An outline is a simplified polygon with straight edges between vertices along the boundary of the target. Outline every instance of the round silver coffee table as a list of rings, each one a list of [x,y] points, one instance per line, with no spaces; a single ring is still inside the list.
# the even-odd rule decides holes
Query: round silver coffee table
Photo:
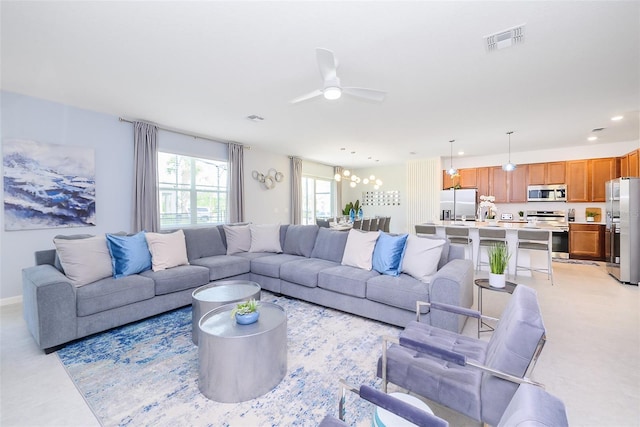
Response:
[[[260,300],[261,296],[261,286],[255,282],[244,280],[224,280],[210,283],[194,290],[192,294],[192,341],[198,346],[198,323],[203,315],[214,308],[231,303],[249,300],[251,299]]]
[[[273,303],[261,302],[259,308],[260,316],[257,322],[247,325],[237,324],[231,313],[236,304],[227,304],[206,313],[199,322],[199,389],[204,396],[215,401],[227,403],[236,403],[256,398],[268,392],[280,383],[287,370],[287,317],[283,308]]]

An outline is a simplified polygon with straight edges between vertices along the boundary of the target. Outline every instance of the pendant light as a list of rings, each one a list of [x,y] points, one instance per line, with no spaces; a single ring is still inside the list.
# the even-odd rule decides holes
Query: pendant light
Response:
[[[510,156],[511,135],[512,133],[513,135],[514,131],[509,131],[505,134],[507,134],[509,139],[508,152],[508,163],[504,164],[502,167],[503,170],[509,172],[515,170],[517,166],[513,163],[511,163]]]
[[[448,175],[453,176],[457,174],[457,169],[453,168],[453,142],[454,144],[455,140],[450,140],[451,147],[450,156],[450,167],[448,171],[447,172]]]

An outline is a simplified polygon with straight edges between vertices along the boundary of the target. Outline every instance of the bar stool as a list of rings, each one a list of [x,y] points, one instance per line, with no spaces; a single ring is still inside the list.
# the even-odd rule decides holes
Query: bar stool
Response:
[[[516,278],[519,269],[540,272],[546,272],[549,280],[553,286],[552,252],[551,246],[552,240],[552,232],[541,230],[524,230],[520,229],[517,234],[518,238],[516,253]],[[518,265],[518,255],[521,249],[543,251],[547,252],[548,265],[546,269],[542,268],[536,268],[521,266]]]
[[[449,227],[445,227],[445,234],[449,241],[451,245],[467,246],[470,250],[470,257],[469,259],[473,260],[473,241],[469,234],[469,228],[464,226],[453,226]]]
[[[501,243],[506,244],[506,230],[502,228],[479,228],[479,239],[478,243],[479,247],[476,266],[476,271],[479,271],[481,265],[489,265],[489,262],[481,262],[482,250],[483,247],[488,248],[496,244]]]
[[[429,225],[422,224],[418,225],[415,225],[415,230],[417,235],[423,234],[426,235],[436,235],[436,229],[435,225]]]

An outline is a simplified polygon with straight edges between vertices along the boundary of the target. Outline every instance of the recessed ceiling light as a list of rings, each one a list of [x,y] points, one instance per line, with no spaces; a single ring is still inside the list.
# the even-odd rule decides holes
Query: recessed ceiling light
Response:
[[[464,155],[464,151],[458,151],[458,155],[460,156]]]
[[[615,116],[610,119],[613,121],[618,121],[623,119],[625,117],[623,116],[619,115],[621,116]]]
[[[598,139],[599,138],[595,136],[591,136],[587,138],[589,142],[590,141],[594,141]]]

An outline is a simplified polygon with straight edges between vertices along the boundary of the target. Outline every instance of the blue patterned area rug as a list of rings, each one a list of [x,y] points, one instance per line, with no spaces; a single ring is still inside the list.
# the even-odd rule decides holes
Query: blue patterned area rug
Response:
[[[90,337],[61,349],[57,353],[68,373],[102,425],[115,426],[317,426],[326,414],[337,415],[337,404],[340,390],[339,379],[345,379],[353,385],[368,384],[380,389],[381,381],[374,375],[377,359],[381,353],[381,335],[398,335],[398,328],[285,297],[277,297],[263,290],[262,300],[276,303],[285,309],[288,319],[288,370],[283,380],[275,389],[256,399],[234,404],[214,402],[203,396],[198,389],[198,351],[191,339],[191,308],[187,307]],[[351,425],[370,425],[373,407],[352,393],[347,399],[347,422]]]

